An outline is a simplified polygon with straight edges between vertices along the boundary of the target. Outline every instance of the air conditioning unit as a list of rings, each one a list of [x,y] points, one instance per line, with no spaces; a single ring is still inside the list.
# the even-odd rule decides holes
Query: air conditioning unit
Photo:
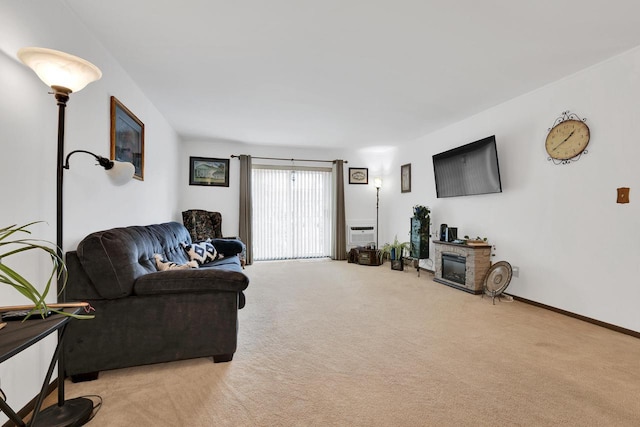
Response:
[[[376,243],[376,230],[374,225],[350,225],[348,228],[348,246],[351,247],[365,246]]]

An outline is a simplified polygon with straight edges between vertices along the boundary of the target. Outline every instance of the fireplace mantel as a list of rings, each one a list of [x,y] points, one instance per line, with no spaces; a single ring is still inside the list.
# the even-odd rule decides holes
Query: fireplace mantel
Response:
[[[435,252],[435,270],[434,281],[472,293],[479,294],[483,292],[483,285],[484,279],[490,267],[491,247],[489,244],[476,244],[470,245],[434,240]],[[465,285],[442,278],[442,254],[445,253],[457,256],[462,256],[466,258],[466,263]]]

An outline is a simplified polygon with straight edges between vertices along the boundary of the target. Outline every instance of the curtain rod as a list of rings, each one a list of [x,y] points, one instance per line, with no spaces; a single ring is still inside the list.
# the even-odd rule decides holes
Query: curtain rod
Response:
[[[284,158],[262,157],[253,157],[252,155],[252,159],[274,160],[289,161],[315,162],[323,162],[334,163],[337,161],[335,160],[318,160],[304,159]],[[238,158],[241,156],[237,155],[231,155],[231,158]],[[344,160],[343,163],[348,163],[348,161]]]

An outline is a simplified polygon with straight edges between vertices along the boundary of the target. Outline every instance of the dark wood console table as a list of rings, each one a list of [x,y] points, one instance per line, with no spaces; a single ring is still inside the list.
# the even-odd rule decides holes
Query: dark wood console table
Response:
[[[40,410],[47,393],[48,388],[54,368],[60,357],[66,324],[74,318],[57,314],[44,319],[36,315],[25,321],[10,321],[0,332],[0,364],[40,341],[44,338],[57,331],[59,332],[58,342],[40,392],[35,405],[31,419],[27,425],[20,417],[4,400],[0,398],[0,410],[8,416],[10,420],[18,426],[47,426],[70,425],[82,425],[90,415],[93,409],[91,400],[85,399],[74,399],[65,402],[62,395],[63,406],[53,405],[41,412]],[[76,314],[81,308],[66,308],[64,312]],[[76,419],[72,422],[81,422],[82,424],[64,424],[69,416]],[[66,408],[62,410],[58,408]]]

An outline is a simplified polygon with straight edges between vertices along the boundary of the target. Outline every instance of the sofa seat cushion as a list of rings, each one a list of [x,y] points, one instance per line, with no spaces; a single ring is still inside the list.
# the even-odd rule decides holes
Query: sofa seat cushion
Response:
[[[199,267],[201,269],[217,269],[235,271],[242,272],[242,268],[240,264],[240,260],[238,256],[234,255],[235,256],[226,256],[222,258],[219,258],[212,262],[210,262]]]

